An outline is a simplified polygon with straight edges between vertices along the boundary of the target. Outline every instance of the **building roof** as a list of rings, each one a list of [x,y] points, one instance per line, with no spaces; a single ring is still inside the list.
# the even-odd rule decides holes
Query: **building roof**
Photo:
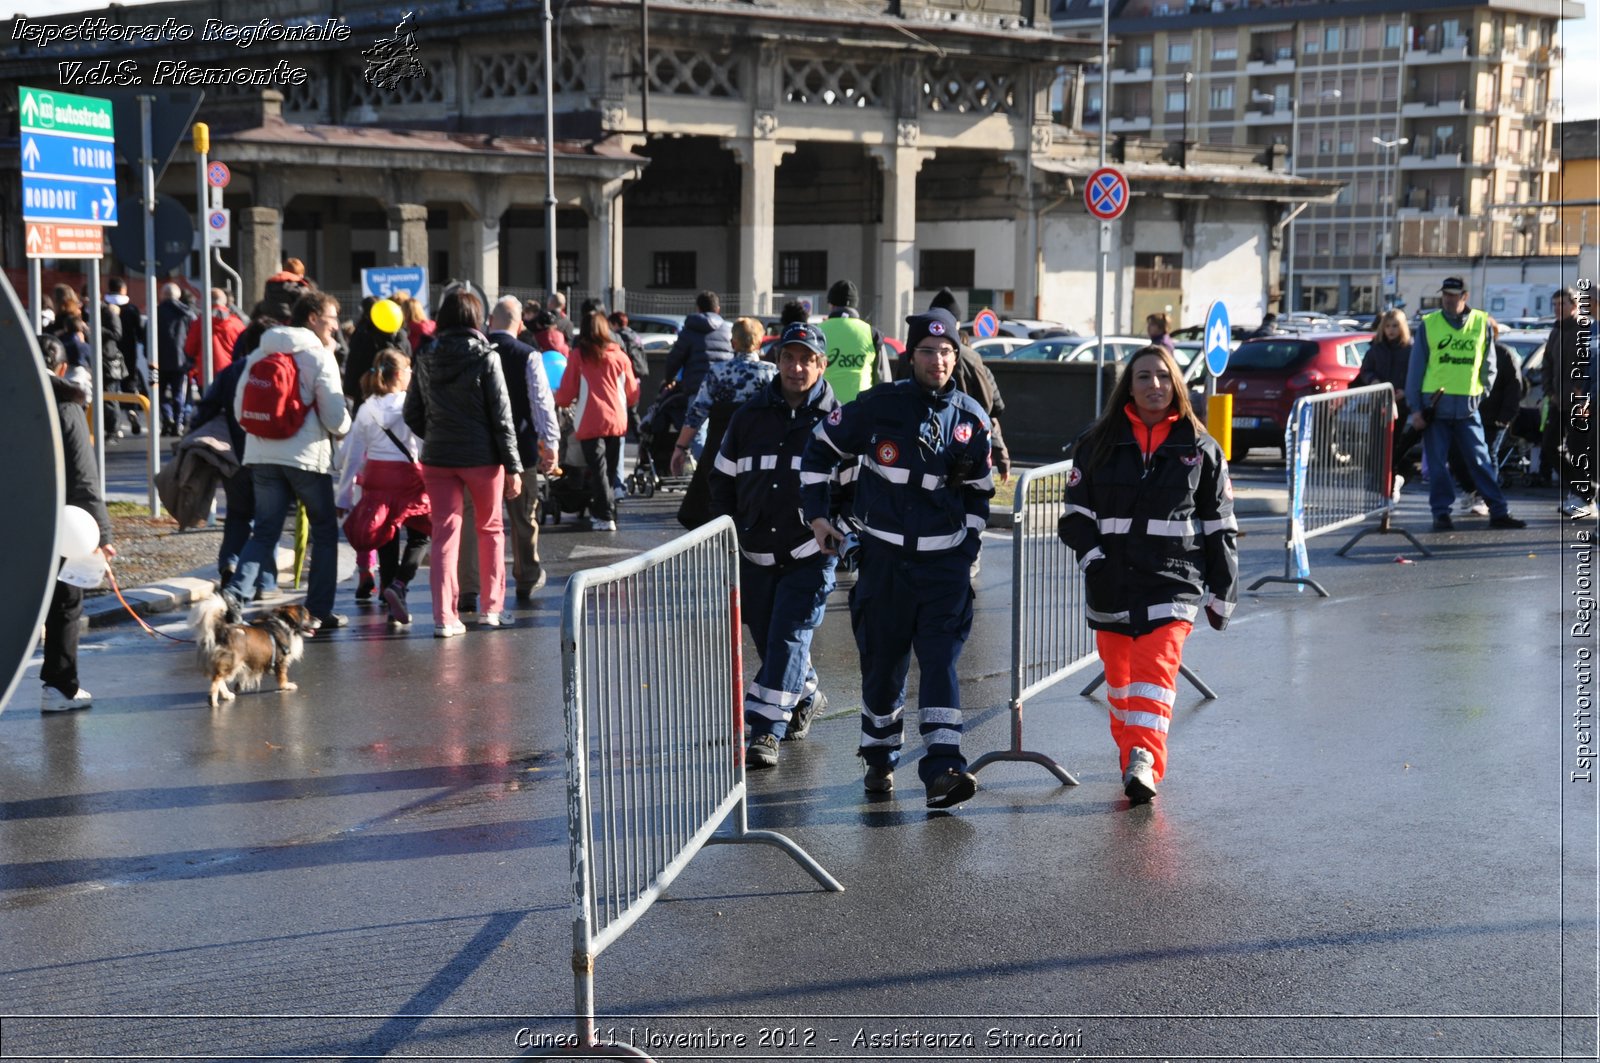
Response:
[[[1307,177],[1255,166],[1210,162],[1196,162],[1185,168],[1167,162],[1132,161],[1113,164],[1127,178],[1131,195],[1182,198],[1207,198],[1218,195],[1229,199],[1281,202],[1331,201],[1345,182]],[[1070,193],[1081,190],[1083,180],[1099,168],[1097,159],[1084,157],[1035,160],[1035,168],[1066,178]]]
[[[1111,0],[1111,26],[1115,32],[1150,32],[1222,27],[1260,23],[1296,23],[1329,19],[1357,19],[1371,15],[1454,11],[1482,7],[1561,19],[1582,19],[1585,5],[1569,0],[1376,0],[1297,0]],[[1058,23],[1099,22],[1102,13],[1099,0],[1052,0],[1051,17]]]
[[[1600,158],[1600,119],[1591,118],[1557,123],[1553,127],[1554,139],[1563,160],[1593,159]]]

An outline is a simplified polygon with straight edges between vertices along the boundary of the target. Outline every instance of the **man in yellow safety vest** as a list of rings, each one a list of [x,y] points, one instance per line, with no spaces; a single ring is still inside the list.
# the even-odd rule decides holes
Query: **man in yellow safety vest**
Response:
[[[1453,440],[1465,457],[1474,483],[1490,509],[1490,528],[1515,529],[1526,527],[1526,523],[1511,515],[1487,449],[1478,407],[1493,385],[1496,372],[1488,314],[1468,306],[1466,284],[1461,277],[1447,277],[1441,288],[1441,309],[1425,315],[1414,340],[1408,368],[1406,394],[1411,411],[1408,423],[1422,433],[1430,488],[1429,498],[1435,532],[1454,529],[1450,511],[1456,495],[1446,460]]]
[[[830,315],[820,326],[826,342],[828,363],[825,377],[841,405],[854,400],[860,392],[893,379],[892,366],[885,352],[881,334],[859,316],[857,308],[859,298],[857,286],[849,280],[839,280],[829,290]]]

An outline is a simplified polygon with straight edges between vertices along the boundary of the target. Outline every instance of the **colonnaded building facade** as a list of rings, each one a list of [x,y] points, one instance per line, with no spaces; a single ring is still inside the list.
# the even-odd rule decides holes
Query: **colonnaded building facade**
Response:
[[[323,288],[352,295],[363,266],[428,265],[433,282],[469,277],[491,293],[561,289],[640,312],[683,312],[700,288],[722,292],[725,312],[774,313],[788,297],[819,299],[835,279],[856,281],[863,311],[892,334],[942,286],[954,288],[967,304],[1092,327],[1098,224],[1083,206],[1083,181],[1097,166],[1098,141],[1080,129],[1086,65],[1098,62],[1099,40],[1051,33],[1046,0],[782,0],[572,0],[554,5],[556,277],[545,276],[544,23],[534,0],[430,0],[405,10],[363,1],[332,7],[309,0],[272,0],[243,14],[240,5],[184,1],[0,24],[0,139],[9,139],[0,191],[1,246],[9,269],[23,264],[16,85],[95,95],[106,87],[160,93],[201,86],[213,157],[233,170],[224,200],[235,221],[229,260],[243,273],[247,304],[286,253],[302,258]],[[1115,135],[1108,156],[1131,179],[1132,205],[1112,231],[1107,331],[1132,328],[1147,310],[1169,309],[1180,323],[1196,322],[1212,299],[1226,299],[1237,320],[1252,322],[1276,300],[1284,220],[1296,203],[1331,200],[1339,183],[1288,174],[1282,145],[1207,145]],[[160,186],[192,210],[197,199],[193,155],[182,145]],[[131,205],[137,192],[130,172],[118,193]]]

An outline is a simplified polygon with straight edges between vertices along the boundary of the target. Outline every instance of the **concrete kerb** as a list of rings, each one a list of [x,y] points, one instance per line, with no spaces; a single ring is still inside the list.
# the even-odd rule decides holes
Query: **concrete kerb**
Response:
[[[113,592],[84,601],[84,622],[85,629],[102,628],[132,620],[129,608],[142,619],[182,610],[216,591],[219,582],[210,569],[200,569],[186,575],[135,588],[122,588],[122,596],[127,602],[127,609]],[[355,552],[346,544],[340,543],[337,576],[341,582],[351,577],[355,571]],[[286,589],[292,582],[293,550],[280,546],[277,556],[279,572],[292,574],[279,582]],[[300,595],[298,591],[286,591],[290,598]]]

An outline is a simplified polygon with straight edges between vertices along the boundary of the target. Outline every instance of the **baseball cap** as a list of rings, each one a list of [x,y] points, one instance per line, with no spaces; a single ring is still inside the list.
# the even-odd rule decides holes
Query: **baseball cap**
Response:
[[[1467,287],[1465,282],[1461,277],[1446,277],[1441,286],[1441,291],[1448,293],[1461,293],[1466,291]]]
[[[803,322],[797,322],[791,324],[784,329],[778,342],[779,349],[792,343],[802,345],[816,354],[826,357],[826,343],[821,331],[816,326]]]

